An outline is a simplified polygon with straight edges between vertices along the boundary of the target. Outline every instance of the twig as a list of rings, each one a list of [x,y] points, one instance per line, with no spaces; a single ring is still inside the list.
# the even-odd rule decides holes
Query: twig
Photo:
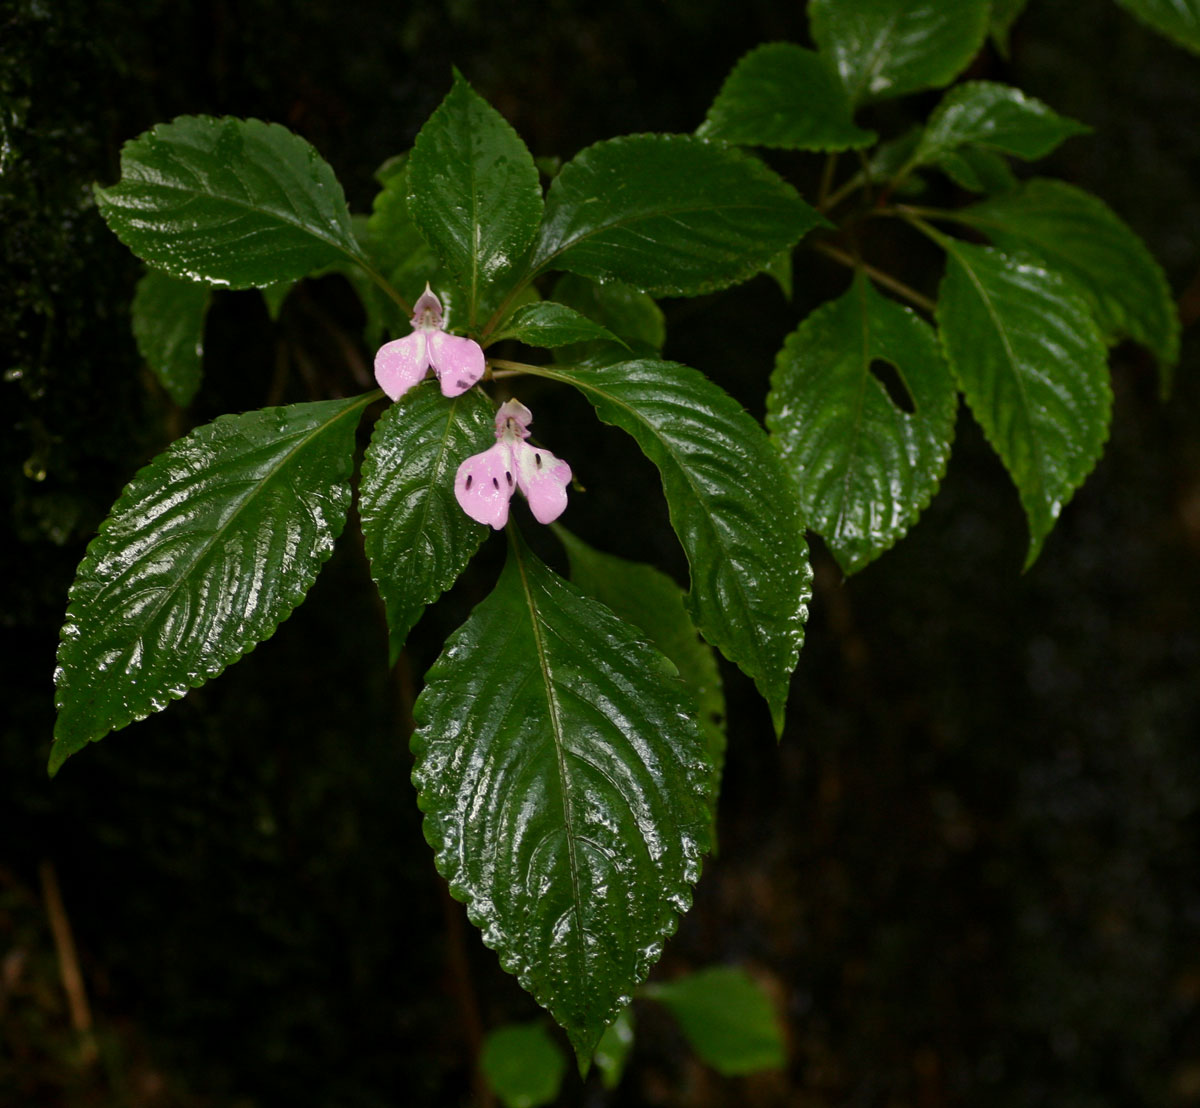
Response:
[[[55,944],[62,984],[67,997],[72,1026],[80,1037],[80,1062],[85,1066],[91,1065],[99,1057],[93,1030],[93,1023],[70,924],[65,911],[55,870],[49,859],[42,861],[39,868],[43,897]]]
[[[813,248],[840,263],[854,269],[861,269],[879,284],[883,285],[921,309],[932,315],[936,307],[936,302],[918,292],[889,274],[859,259],[831,244],[823,242],[815,242]]]

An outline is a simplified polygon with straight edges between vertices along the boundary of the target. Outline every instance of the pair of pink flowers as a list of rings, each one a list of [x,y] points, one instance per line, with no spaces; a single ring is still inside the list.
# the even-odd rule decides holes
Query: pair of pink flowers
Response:
[[[519,488],[528,501],[535,519],[546,524],[557,518],[567,506],[566,488],[572,477],[569,465],[548,451],[528,444],[532,412],[513,398],[500,406],[495,419],[496,444],[462,462],[455,478],[455,494],[461,508],[474,519],[500,530],[506,523],[512,494]],[[394,402],[422,379],[432,367],[446,397],[459,396],[482,378],[486,365],[482,349],[474,340],[445,333],[441,303],[428,286],[414,306],[412,334],[383,345],[375,357],[375,376],[382,389]]]

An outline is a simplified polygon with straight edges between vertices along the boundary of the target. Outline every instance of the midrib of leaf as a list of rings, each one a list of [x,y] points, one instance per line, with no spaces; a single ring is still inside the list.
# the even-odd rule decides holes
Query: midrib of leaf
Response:
[[[869,368],[869,339],[866,300],[866,295],[858,296],[860,310],[861,367],[851,448],[845,464],[842,485],[842,494],[838,509],[838,521],[835,535],[840,538],[845,515],[845,505],[850,496],[849,488],[851,464],[861,439],[861,428]]]
[[[216,543],[258,494],[283,467],[294,458],[297,453],[315,437],[325,431],[338,420],[364,407],[366,403],[375,398],[375,393],[367,393],[361,398],[359,403],[353,407],[345,409],[308,433],[274,465],[264,478],[253,485],[243,496],[235,499],[236,507],[189,561],[184,572],[176,577],[173,584],[158,587],[160,595],[140,622],[143,629],[152,625],[163,605],[174,596],[183,583]]]
[[[862,75],[851,98],[853,103],[857,102],[864,90],[870,91],[870,84],[876,62],[889,42],[899,18],[898,14],[891,17],[886,26],[882,28],[867,55],[867,63],[860,71]]]
[[[563,815],[566,833],[572,890],[572,912],[576,926],[576,941],[573,951],[580,976],[584,976],[584,968],[580,962],[580,956],[585,940],[585,932],[580,910],[581,898],[574,820],[569,788],[570,778],[566,763],[560,708],[554,689],[552,672],[546,654],[538,608],[531,590],[521,549],[510,524],[510,547],[519,572],[529,614],[549,711],[562,797]]]
[[[1017,369],[1017,360],[1009,340],[1008,333],[1002,324],[989,297],[973,270],[958,251],[951,244],[948,248],[963,268],[984,305],[1000,338],[1011,368],[1021,402],[1021,411],[1026,427],[1034,426],[1030,405],[1023,380]],[[1045,493],[1043,467],[1044,461],[1041,445],[1037,435],[1030,434],[1029,441],[1036,459],[1036,471],[1038,479],[1037,490],[1043,504],[1045,504]]]
[[[589,390],[628,412],[668,447],[668,452],[694,492],[697,505],[703,503],[703,492],[691,477],[690,472],[667,442],[647,420],[634,408],[596,385],[571,377],[556,373],[548,367],[530,367],[526,371]],[[757,623],[743,588],[740,575],[734,574],[734,583],[745,625],[752,628]],[[727,564],[733,564],[720,530],[712,523],[708,512],[702,512],[701,517],[708,525],[706,529],[715,537],[714,543],[721,551],[722,556]],[[765,679],[768,671],[760,649],[760,637],[751,635],[755,657]]]

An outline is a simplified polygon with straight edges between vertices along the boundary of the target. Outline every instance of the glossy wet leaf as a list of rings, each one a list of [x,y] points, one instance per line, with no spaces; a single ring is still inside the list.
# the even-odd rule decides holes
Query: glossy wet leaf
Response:
[[[933,496],[946,467],[954,431],[956,389],[932,328],[912,311],[883,296],[860,273],[844,296],[817,309],[789,336],[777,358],[767,402],[767,426],[797,484],[808,525],[822,536],[845,573],[856,572],[901,538]],[[897,405],[871,367],[879,361],[891,364],[912,410]]]
[[[99,209],[115,234],[140,258],[178,278],[237,288],[260,287],[301,277],[322,267],[360,257],[342,190],[330,167],[305,140],[280,125],[225,117],[181,116],[126,143],[121,152],[121,181],[107,189],[95,188]]]
[[[584,1067],[602,1034],[659,956],[681,913],[688,908],[707,840],[706,792],[710,773],[698,727],[688,713],[688,698],[669,661],[603,606],[588,598],[537,560],[510,527],[510,557],[495,588],[447,643],[414,707],[414,781],[436,865],[504,965],[565,1029]]]
[[[942,87],[950,83],[970,62],[982,46],[988,30],[990,13],[988,0],[811,0],[808,9],[811,33],[822,54],[831,61],[853,103],[897,97],[926,88]]]
[[[594,1064],[600,1073],[604,1087],[609,1090],[615,1089],[621,1081],[629,1055],[634,1044],[635,1030],[632,1008],[627,1006],[607,1028],[600,1040],[593,1057]]]
[[[635,135],[604,141],[587,148],[565,165],[550,187],[542,231],[534,256],[534,270],[563,269],[600,281],[621,280],[653,295],[696,295],[750,278],[776,254],[796,242],[821,219],[794,189],[759,161],[733,149],[685,135]]]
[[[1169,390],[1173,369],[1179,360],[1180,321],[1166,276],[1143,242],[1102,200],[1079,188],[1057,180],[1035,179],[1010,195],[994,197],[955,213],[956,217],[987,234],[997,246],[1009,252],[1023,252],[1038,258],[1044,265],[1068,277],[1089,304],[1104,335],[1111,342],[1128,336],[1151,350],[1158,359],[1163,393]]]
[[[56,669],[58,717],[50,761],[51,771],[88,743],[164,707],[217,674],[270,635],[304,597],[342,529],[349,506],[355,429],[369,396],[301,404],[222,417],[179,440],[136,474],[89,546],[72,588]]]
[[[461,324],[473,332],[485,323],[488,315],[508,292],[538,229],[543,207],[539,176],[528,149],[507,121],[456,73],[453,87],[418,134],[407,164],[409,214],[466,296]]]
[[[494,406],[480,390],[474,388],[456,398],[446,398],[432,382],[411,389],[385,411],[376,423],[364,458],[359,494],[359,507],[366,551],[385,606],[392,662],[396,660],[407,636],[425,608],[455,582],[489,531],[466,515],[455,499],[453,483],[460,462],[494,443]]]
[[[936,312],[944,350],[969,407],[1016,483],[1032,534],[1026,564],[1034,562],[1060,511],[1096,463],[1107,435],[1112,400],[1103,342],[1086,302],[1067,279],[1030,261],[1014,259],[994,249],[946,239],[948,257]]]
[[[567,1059],[540,1021],[500,1027],[486,1035],[480,1055],[479,1066],[489,1085],[506,1108],[538,1108],[551,1102],[558,1096],[567,1067]]]
[[[709,798],[712,819],[714,823],[726,748],[725,703],[719,670],[712,648],[701,639],[685,607],[683,590],[668,576],[650,565],[631,561],[596,550],[562,528],[555,529],[568,554],[572,583],[594,599],[600,601],[626,622],[640,629],[654,646],[671,660],[695,701],[695,707],[713,769]]]
[[[660,472],[673,526],[688,558],[692,582],[687,598],[689,613],[705,638],[753,679],[770,706],[777,734],[781,732],[790,676],[797,663],[812,585],[797,491],[763,429],[730,396],[689,366],[645,359],[600,366],[566,366],[538,369],[539,374],[571,383],[586,395],[602,420],[628,432]]]
[[[131,306],[132,328],[140,354],[175,403],[183,407],[190,403],[199,387],[202,375],[204,327],[211,298],[211,287],[205,284],[179,280],[160,271],[150,270],[140,279]]]
[[[667,983],[656,983],[643,990],[643,995],[666,1005],[678,1021],[691,1046],[704,1061],[725,1076],[734,1076],[783,1067],[786,1063],[783,1031],[770,999],[761,987],[743,970],[733,967],[716,967],[689,974]]]
[[[991,194],[1010,192],[1018,187],[1019,182],[1004,155],[976,146],[966,146],[942,154],[933,161],[936,166],[959,186],[973,192]]]
[[[631,349],[639,353],[659,353],[665,341],[665,321],[662,311],[651,296],[620,282],[612,281],[601,284],[568,272],[558,279],[553,288],[553,299],[571,307],[606,327]],[[597,343],[573,344],[556,350],[556,360],[572,362],[584,360],[597,349]]]
[[[551,301],[542,301],[527,305],[517,310],[510,321],[496,338],[515,338],[529,345],[547,348],[555,348],[572,344],[596,341],[625,344],[607,328],[568,306]]]
[[[792,43],[778,42],[761,45],[742,57],[728,76],[697,133],[704,138],[742,145],[825,151],[833,151],[868,145],[878,136],[853,124],[853,109],[844,86],[822,56]]]
[[[439,260],[421,234],[409,213],[408,204],[409,181],[407,159],[394,159],[382,187],[373,200],[372,212],[367,221],[365,236],[359,236],[368,244],[370,257],[389,282],[411,306],[423,290],[426,282],[439,284]]]
[[[1058,114],[1042,102],[1010,86],[988,81],[974,81],[959,85],[947,93],[930,117],[914,156],[918,165],[934,162],[964,146],[973,145],[1030,160],[1046,156],[1067,138],[1091,131],[1087,126]]]
[[[1161,34],[1194,53],[1200,54],[1200,0],[1116,0],[1120,5],[1143,22]]]

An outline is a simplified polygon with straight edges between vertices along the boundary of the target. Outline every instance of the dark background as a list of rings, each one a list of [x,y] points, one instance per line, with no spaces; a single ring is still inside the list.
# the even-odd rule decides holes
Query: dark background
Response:
[[[219,295],[209,322],[205,387],[188,413],[174,410],[143,369],[129,334],[129,302],[140,267],[95,214],[89,184],[116,180],[120,143],[176,113],[226,113],[281,121],[307,137],[337,170],[354,211],[369,211],[377,165],[406,148],[459,69],[515,125],[536,155],[563,155],[620,132],[693,130],[735,59],[762,40],[807,41],[802,7],[770,0],[573,3],[397,3],[0,0],[1,458],[6,518],[0,557],[3,711],[0,715],[0,1105],[453,1105],[473,1102],[472,1054],[481,1031],[539,1012],[484,948],[434,872],[409,781],[405,718],[417,679],[496,571],[499,542],[415,631],[404,666],[389,676],[382,617],[352,525],[306,602],[269,643],[180,704],[77,755],[52,784],[43,770],[53,723],[52,661],[69,585],[88,538],[133,470],[179,433],[224,411],[358,390],[342,352],[361,322],[344,283],[310,282],[271,326],[255,292]],[[848,582],[816,543],[816,596],[781,747],[749,682],[726,666],[731,745],[720,817],[721,846],[655,976],[726,961],[744,965],[771,991],[789,1037],[787,1073],[723,1080],[696,1062],[665,1014],[639,1004],[639,1040],[624,1085],[613,1095],[569,1075],[562,1105],[1096,1106],[1200,1104],[1200,836],[1200,422],[1196,337],[1188,328],[1174,396],[1160,403],[1151,361],[1133,346],[1114,351],[1115,416],[1105,457],[1066,510],[1037,565],[1022,575],[1025,529],[1014,489],[965,411],[942,492],[904,543]],[[1103,0],[1032,0],[1006,60],[987,47],[971,75],[1009,81],[1095,128],[1038,169],[1094,190],[1147,239],[1180,297],[1186,326],[1200,314],[1200,64]],[[760,416],[774,350],[804,314],[845,287],[845,273],[801,250],[792,304],[764,277],[717,296],[668,303],[668,355],[702,368]],[[540,425],[571,426],[570,461],[585,482],[563,521],[599,547],[662,564],[687,581],[648,466],[565,396],[538,400]],[[94,1014],[98,1060],[79,1062],[42,897],[46,871],[60,884]],[[909,240],[879,239],[867,252],[929,292],[939,271]],[[935,104],[936,93],[881,107],[869,121],[895,133]],[[808,188],[820,162],[783,156],[775,163]]]

